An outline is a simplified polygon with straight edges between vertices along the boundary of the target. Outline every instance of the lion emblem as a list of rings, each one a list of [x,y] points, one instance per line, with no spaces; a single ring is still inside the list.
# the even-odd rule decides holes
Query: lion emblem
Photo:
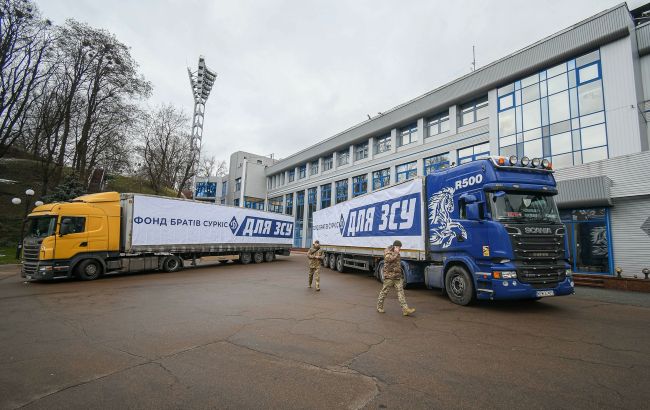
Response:
[[[463,226],[459,223],[451,220],[450,214],[454,209],[453,197],[455,189],[450,187],[446,187],[430,197],[428,207],[431,226],[430,230],[431,244],[436,245],[440,245],[444,248],[449,247],[456,236],[458,232],[463,239],[467,239],[467,233]]]

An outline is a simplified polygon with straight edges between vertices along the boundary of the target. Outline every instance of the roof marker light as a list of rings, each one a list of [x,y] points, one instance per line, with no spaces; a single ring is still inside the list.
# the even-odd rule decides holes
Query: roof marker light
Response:
[[[539,158],[533,158],[531,162],[532,167],[536,168],[540,166],[541,162],[541,159]]]
[[[505,158],[503,157],[498,157],[497,161],[498,165],[502,166],[505,165]]]
[[[541,163],[541,166],[546,169],[551,169],[551,164],[549,160],[547,159],[543,159]]]
[[[511,166],[515,166],[517,164],[518,160],[517,156],[515,155],[513,155],[509,157],[509,162]]]
[[[530,164],[530,160],[527,156],[523,156],[521,160],[521,165],[524,166],[528,166]]]

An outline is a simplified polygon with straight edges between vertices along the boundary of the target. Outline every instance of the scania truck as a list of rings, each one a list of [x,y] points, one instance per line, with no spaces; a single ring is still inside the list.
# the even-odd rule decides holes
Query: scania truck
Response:
[[[244,264],[270,262],[278,255],[289,255],[293,236],[293,222],[291,217],[257,210],[219,205],[196,201],[136,194],[120,194],[115,191],[82,196],[68,202],[46,204],[36,207],[28,217],[28,231],[23,243],[23,259],[21,275],[28,280],[35,281],[74,277],[84,280],[93,280],[106,273],[158,270],[169,272],[180,270],[188,260],[195,265],[197,259],[206,256],[224,256]]]
[[[477,299],[531,299],[574,294],[574,285],[569,264],[565,237],[566,233],[553,198],[557,189],[551,165],[548,160],[512,157],[487,158],[449,168],[387,188],[382,189],[315,212],[313,218],[314,239],[319,241],[325,253],[323,264],[342,273],[347,267],[371,271],[383,282],[383,250],[397,239],[402,242],[401,256],[405,284],[423,283],[429,288],[443,289],[453,303],[466,305]]]

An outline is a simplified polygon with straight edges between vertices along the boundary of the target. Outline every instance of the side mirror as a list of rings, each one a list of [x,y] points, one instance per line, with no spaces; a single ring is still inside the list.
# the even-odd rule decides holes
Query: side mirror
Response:
[[[478,221],[480,220],[479,209],[479,204],[475,202],[474,203],[470,203],[466,205],[466,215],[468,220]]]
[[[471,204],[477,202],[477,198],[475,195],[469,194],[462,194],[459,199],[465,203],[466,204]]]

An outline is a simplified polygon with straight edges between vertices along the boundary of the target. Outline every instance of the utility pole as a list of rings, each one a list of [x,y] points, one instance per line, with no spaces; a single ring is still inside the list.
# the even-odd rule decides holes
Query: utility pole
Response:
[[[196,175],[198,171],[201,151],[203,127],[204,120],[205,104],[209,96],[217,75],[216,73],[208,69],[203,56],[199,56],[198,69],[193,72],[189,67],[187,68],[193,95],[194,101],[194,110],[192,123],[191,144],[193,153],[192,158],[192,173],[193,177],[192,184],[192,198],[194,199],[196,192]]]

